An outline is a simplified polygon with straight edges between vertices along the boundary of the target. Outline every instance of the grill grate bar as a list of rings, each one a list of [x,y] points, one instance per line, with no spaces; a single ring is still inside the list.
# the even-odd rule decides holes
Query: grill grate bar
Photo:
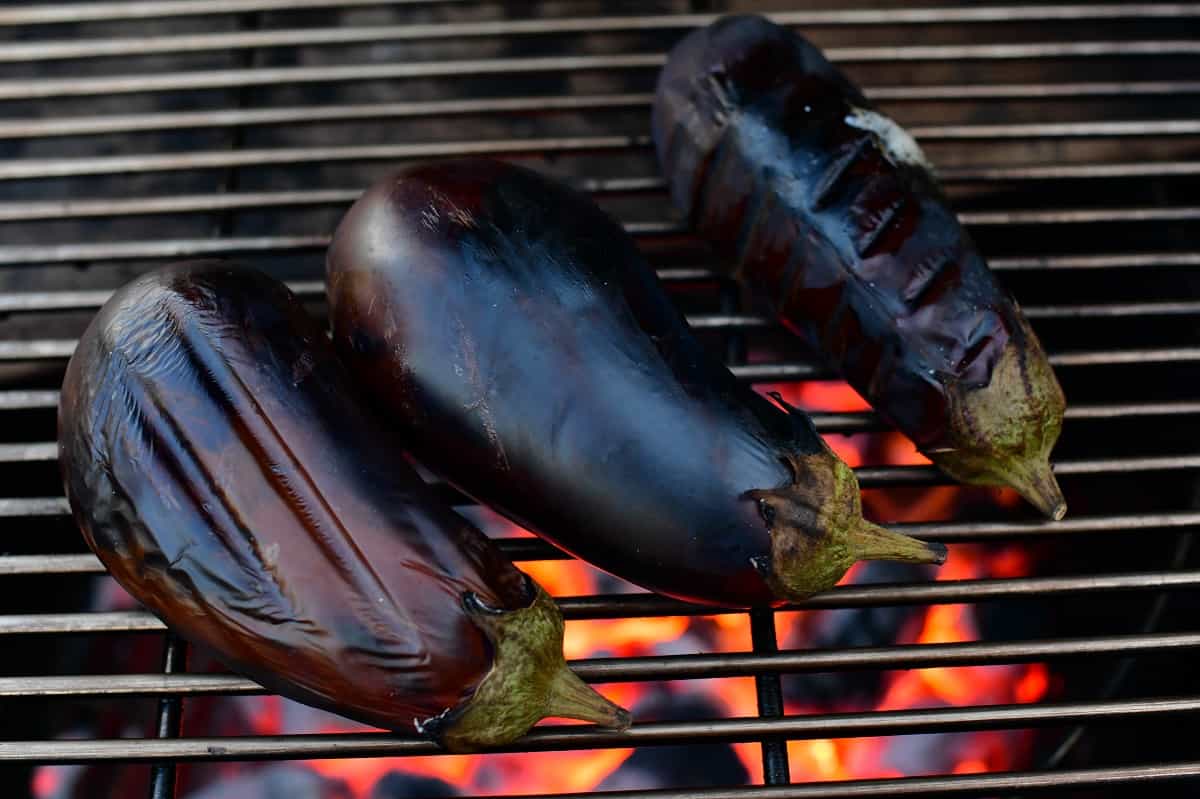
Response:
[[[1200,588],[1200,570],[1182,570],[1053,577],[1008,578],[911,583],[843,585],[783,609],[822,609],[896,605],[952,604],[1009,599],[1118,592],[1189,590]],[[137,611],[24,614],[0,615],[0,635],[53,634],[81,634],[161,631],[165,628],[161,621],[149,613]],[[745,611],[691,604],[648,593],[633,593],[559,598],[557,602],[568,620],[609,618],[715,615]]]
[[[649,108],[651,94],[622,94],[517,97],[295,107],[100,115],[43,119],[0,119],[0,138],[38,138],[216,127],[293,124],[417,117],[444,117],[474,114],[538,113],[619,108]],[[1096,97],[1200,94],[1200,81],[1174,80],[1162,81],[1092,82],[1044,84],[987,84],[919,86],[881,86],[863,90],[873,100],[887,102],[916,101],[961,101],[987,99],[1027,100]]]
[[[589,682],[610,682],[694,679],[849,670],[916,669],[1010,664],[1079,657],[1126,657],[1134,655],[1181,653],[1200,648],[1200,633],[1173,633],[1165,634],[1094,637],[985,643],[919,644],[771,653],[734,653],[578,660],[569,662],[572,669]],[[13,677],[0,678],[0,698],[50,698],[183,697],[214,695],[244,695],[268,693],[259,683],[234,675],[180,674],[124,674],[104,675]]]
[[[1050,363],[1055,366],[1068,367],[1085,367],[1127,364],[1180,362],[1200,361],[1200,348],[1192,347],[1136,349],[1060,352],[1049,354]],[[835,373],[825,367],[812,363],[779,362],[729,366],[730,370],[738,377],[749,382],[775,382],[810,379],[836,379]],[[0,361],[29,361],[67,359],[72,355],[77,339],[29,339],[0,341]]]
[[[1156,3],[1152,4],[1053,4],[1023,7],[928,8],[890,9],[884,14],[869,10],[817,10],[775,13],[767,15],[784,24],[866,26],[905,24],[953,24],[990,22],[1067,21],[1152,18],[1191,16],[1197,14],[1196,5],[1184,3]],[[212,0],[199,4],[191,0],[151,0],[140,2],[98,2],[69,5],[41,5],[0,11],[0,25],[25,25],[70,22],[161,18],[179,16],[210,16],[258,11],[311,9],[316,8],[338,9],[405,4],[418,5],[457,2],[462,0]],[[616,29],[677,28],[707,24],[715,15],[692,14],[672,17],[655,16],[615,18],[617,24],[637,27]],[[578,20],[536,20],[544,26],[556,26],[547,33],[563,33],[562,25],[573,26]],[[610,24],[614,18],[588,19],[599,24]],[[464,23],[459,25],[500,25],[513,23],[493,22],[489,23]],[[675,20],[688,20],[676,25]]]
[[[0,180],[23,180],[115,174],[137,174],[154,172],[220,169],[242,166],[272,166],[329,162],[419,159],[441,157],[619,151],[652,147],[649,135],[625,135],[425,142],[404,144],[198,151],[70,158],[14,159],[0,165]],[[1043,138],[1168,136],[1200,134],[1200,120],[1120,120],[1105,123],[949,126],[929,127],[923,136],[921,128],[913,127],[913,133],[923,140],[974,140],[1004,138]],[[939,170],[939,176],[946,183],[1096,177],[1081,170],[1094,168],[1105,170],[1108,177],[1157,177],[1196,174],[1197,161],[1167,162],[1076,164],[1049,166],[962,167]]]
[[[166,696],[159,701],[156,733],[158,740],[178,739],[182,732],[182,699],[178,696]],[[152,766],[149,794],[150,799],[169,799],[175,796],[176,788],[176,761],[169,760],[156,763]],[[187,644],[173,633],[168,633],[164,639],[164,648],[162,664],[162,673],[167,676],[186,670]]]
[[[1084,367],[1117,365],[1200,361],[1200,348],[1163,348],[1050,353],[1049,362],[1056,367]],[[812,363],[788,363],[780,362],[731,367],[731,371],[741,379],[751,382],[781,382],[795,380],[809,380],[836,379],[836,374],[831,370]],[[0,358],[3,352],[0,348]]]
[[[334,206],[349,205],[363,193],[360,188],[202,195],[174,195],[140,198],[93,198],[21,203],[0,203],[0,222],[77,219],[81,218],[212,212],[307,206]],[[957,214],[964,224],[979,226],[1189,221],[1200,218],[1200,206],[1147,207],[1135,207],[970,211]],[[595,194],[660,193],[664,186],[658,180],[649,179],[630,186],[599,183]],[[581,182],[582,189],[597,185],[594,181]]]
[[[23,100],[230,88],[438,77],[463,78],[491,75],[656,69],[666,61],[662,52],[624,54],[482,59],[392,63],[362,63],[313,67],[288,67],[214,70],[151,74],[131,74],[69,79],[55,78],[0,81],[0,100]],[[1200,55],[1200,42],[1188,40],[1066,41],[1000,44],[942,45],[915,45],[826,48],[825,54],[835,63],[882,63],[937,62],[1186,56]]]
[[[56,40],[11,44],[0,55],[0,61],[19,62],[152,54],[283,47],[339,45],[382,42],[586,33],[676,30],[706,26],[720,16],[715,14],[653,15],[502,20],[442,23],[236,32],[74,40]],[[764,14],[779,24],[792,26],[914,24],[922,23],[1137,20],[1189,18],[1200,16],[1200,6],[1193,4],[1125,4],[1113,5],[962,9],[916,9],[884,14],[867,11],[821,12],[794,11]]]
[[[1066,408],[1066,418],[1084,420],[1146,416],[1168,416],[1200,414],[1200,401],[1176,401],[1168,402],[1126,403],[1075,405]],[[872,412],[813,412],[809,414],[820,432],[850,433],[888,429],[887,425]],[[55,390],[35,391],[9,390],[0,392],[0,413],[7,410],[56,409],[59,401],[59,392]]]
[[[428,5],[458,3],[463,0],[205,0],[199,3],[194,0],[142,0],[137,2],[96,2],[65,5],[35,5],[22,8],[0,10],[0,25],[4,26],[148,19],[185,16],[209,16],[257,11],[327,8],[346,8],[388,5]]]
[[[1063,725],[1083,721],[1091,723],[1128,723],[1139,720],[1165,721],[1176,716],[1200,713],[1200,698],[1182,698],[914,710],[789,716],[781,719],[755,718],[643,723],[621,733],[584,726],[540,727],[512,745],[495,751],[556,751],[574,749],[748,741],[773,735],[796,739],[860,737]],[[180,761],[431,755],[443,753],[435,743],[422,738],[373,733],[329,735],[249,736],[214,738],[18,741],[0,742],[0,762],[45,762],[76,763],[115,759],[139,762],[169,759]]]
[[[1059,523],[1040,521],[990,522],[933,522],[890,525],[895,529],[917,537],[933,541],[981,541],[1012,538],[1107,533],[1127,533],[1154,529],[1173,530],[1200,526],[1200,511],[1173,511],[1161,513],[1070,518]],[[105,571],[99,560],[90,553],[75,554],[11,555],[0,556],[0,576],[30,575],[101,574]],[[498,539],[499,548],[512,560],[523,561],[569,558],[566,554],[549,543],[533,538]]]
[[[1022,795],[1030,791],[1037,791],[1091,788],[1139,786],[1200,776],[1200,761],[1180,763],[1123,766],[1110,768],[1032,772],[1003,772],[967,775],[895,778],[867,780],[823,781],[775,787],[763,787],[673,790],[617,791],[618,799],[860,799],[875,797],[994,796],[1004,794]],[[524,796],[513,799],[588,799],[589,794],[556,794],[542,797]]]
[[[20,266],[36,264],[171,258],[258,252],[313,251],[325,248],[329,242],[329,236],[263,236],[219,239],[182,239],[41,245],[0,246],[0,266]],[[1200,265],[1200,252],[1168,252],[1142,252],[1096,255],[1040,255],[991,258],[988,265],[995,271],[1019,271],[1049,269],[1144,268]],[[719,276],[712,270],[707,268],[659,269],[659,278],[667,280],[703,279]],[[661,236],[677,228],[659,223],[625,223],[630,235],[648,237]]]
[[[1025,306],[1023,311],[1027,317],[1037,319],[1109,318],[1115,317],[1162,315],[1183,315],[1200,313],[1200,301],[1145,301],[1126,303],[1102,303],[1071,305]],[[92,310],[100,308],[112,294],[112,290],[106,290],[0,293],[0,314],[71,310]],[[773,327],[777,323],[769,317],[751,314],[695,314],[687,316],[689,325],[695,329],[716,330]],[[325,291],[323,281],[294,281],[287,284],[294,294],[305,299],[323,299]]]

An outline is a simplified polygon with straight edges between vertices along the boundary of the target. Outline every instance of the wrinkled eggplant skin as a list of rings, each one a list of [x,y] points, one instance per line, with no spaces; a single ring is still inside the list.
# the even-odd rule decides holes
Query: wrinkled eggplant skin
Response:
[[[742,384],[703,350],[626,233],[586,197],[522,167],[475,160],[417,166],[373,186],[344,217],[328,253],[327,275],[335,344],[349,369],[398,426],[416,457],[475,498],[585,560],[657,592],[692,601],[742,606],[778,603],[751,560],[770,552],[770,536],[748,491],[787,485],[793,478],[785,457],[826,452],[806,416],[783,410]]]
[[[1045,359],[1013,300],[1001,289],[950,208],[917,150],[913,159],[890,154],[879,138],[846,119],[871,107],[861,93],[809,41],[760,17],[735,15],[689,35],[675,47],[660,77],[653,115],[654,138],[673,199],[695,228],[718,247],[741,279],[762,292],[784,323],[814,344],[870,403],[928,454],[959,445],[948,428],[955,395],[987,385],[1007,345]]]
[[[491,668],[492,647],[464,609],[463,597],[471,592],[493,608],[516,608],[530,602],[525,578],[470,524],[437,501],[355,395],[324,333],[282,284],[251,270],[214,263],[179,264],[138,279],[115,294],[90,325],[67,369],[59,418],[60,459],[70,505],[87,541],[114,577],[148,608],[187,638],[218,653],[228,665],[280,693],[377,726],[411,731],[415,722],[459,705]]]

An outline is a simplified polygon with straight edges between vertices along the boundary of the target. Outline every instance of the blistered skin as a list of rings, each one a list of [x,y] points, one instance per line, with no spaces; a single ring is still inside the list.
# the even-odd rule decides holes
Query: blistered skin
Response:
[[[492,665],[492,649],[463,606],[468,592],[494,608],[519,608],[531,602],[524,578],[475,528],[436,501],[354,395],[325,335],[284,286],[254,271],[213,264],[184,264],[140,278],[116,293],[90,325],[67,369],[59,420],[60,459],[71,507],[89,543],[116,580],[172,628],[219,653],[230,666],[282,694],[379,726],[407,731],[469,697]]]
[[[1041,448],[1044,438],[1056,439],[1062,416],[1062,395],[1037,341],[1010,296],[1001,289],[943,197],[918,146],[897,124],[873,111],[861,93],[805,39],[758,16],[728,17],[686,37],[673,51],[659,79],[653,117],[655,141],[673,199],[696,229],[721,249],[729,266],[770,301],[782,321],[816,345],[870,403],[929,455],[963,480],[995,482],[986,465],[993,439],[1004,439],[1011,451]],[[982,402],[1005,417],[978,423],[970,393],[988,386],[1007,351],[1020,363],[1021,403]],[[993,457],[1025,459],[1007,451]]]
[[[787,459],[815,458],[835,462],[803,414],[782,410],[741,384],[701,348],[625,232],[586,198],[529,170],[488,161],[463,161],[414,167],[375,185],[347,212],[328,253],[328,283],[335,343],[348,366],[400,428],[417,457],[479,500],[599,567],[661,593],[696,601],[744,606],[776,603],[783,598],[767,583],[763,567],[772,553],[772,539],[751,490],[791,486],[796,476]]]

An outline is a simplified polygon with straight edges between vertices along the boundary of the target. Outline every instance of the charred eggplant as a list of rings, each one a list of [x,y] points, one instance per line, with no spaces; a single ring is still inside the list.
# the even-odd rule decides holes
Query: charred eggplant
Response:
[[[702,349],[623,229],[585,197],[528,169],[479,159],[411,167],[374,185],[345,215],[327,254],[327,277],[335,344],[351,372],[400,430],[414,455],[466,492],[580,557],[645,587],[683,599],[734,606],[770,605],[829,588],[859,558],[941,562],[945,547],[926,544],[863,521],[856,477],[825,445],[804,414],[776,406],[740,382]]]
[[[813,343],[866,399],[948,474],[965,483],[1012,486],[1046,515],[1060,520],[1067,508],[1048,461],[1060,433],[1065,405],[1062,391],[1038,341],[1015,302],[999,285],[948,205],[918,145],[898,124],[874,110],[858,89],[807,40],[758,16],[727,17],[682,39],[659,77],[652,122],[658,155],[675,202],[696,230],[713,242],[739,277],[764,295],[781,321]]]
[[[175,630],[218,653],[228,665],[282,694],[383,728],[424,730],[452,750],[471,750],[507,743],[547,714],[620,726],[628,715],[583,684],[565,665],[561,648],[563,621],[555,603],[468,522],[437,501],[353,392],[326,336],[286,287],[261,273],[214,263],[186,263],[143,276],[115,293],[88,328],[67,368],[59,416],[60,463],[73,514],[92,548],[118,582]]]

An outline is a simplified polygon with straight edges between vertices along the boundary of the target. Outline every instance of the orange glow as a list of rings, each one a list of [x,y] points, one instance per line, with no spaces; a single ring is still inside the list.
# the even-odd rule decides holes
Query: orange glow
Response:
[[[906,465],[926,465],[932,462],[928,458],[919,452],[912,441],[900,433],[890,432],[879,435],[884,453],[884,462],[889,464]]]
[[[1037,702],[1047,695],[1050,683],[1048,668],[1043,664],[1031,664],[1017,682],[1014,688],[1014,698],[1019,703],[1025,704]]]
[[[520,568],[538,583],[550,594],[557,597],[570,596],[577,596],[589,593],[594,585],[594,573],[591,567],[578,560],[560,560],[556,561],[532,561],[520,563]]]
[[[567,623],[564,639],[564,654],[569,659],[583,658],[600,652],[608,652],[614,655],[627,657],[647,654],[655,645],[681,637],[689,629],[689,619],[682,617],[664,617],[660,618],[632,618],[572,621]]]
[[[957,774],[963,774],[982,773],[988,771],[988,766],[985,761],[978,759],[968,759],[957,763],[954,767],[953,772]]]
[[[55,795],[59,790],[62,784],[63,766],[40,766],[34,770],[32,782],[32,793],[38,799],[44,799]]]
[[[989,569],[991,576],[999,578],[1014,578],[1029,575],[1031,571],[1030,560],[1027,551],[1014,547],[1010,547],[989,556]]]
[[[832,380],[830,381],[808,381],[801,383],[763,384],[754,386],[765,395],[772,392],[779,393],[787,403],[810,412],[855,412],[870,411],[870,406],[856,391],[843,381]]]

